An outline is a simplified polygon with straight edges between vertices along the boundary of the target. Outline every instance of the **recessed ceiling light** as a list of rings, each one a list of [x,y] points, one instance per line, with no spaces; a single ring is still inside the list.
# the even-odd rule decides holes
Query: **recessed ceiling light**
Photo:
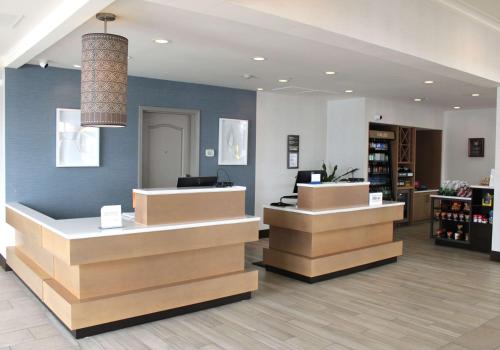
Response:
[[[255,61],[263,61],[267,59],[264,57],[259,56],[251,58]]]
[[[427,80],[423,82],[426,84],[434,84],[434,81],[432,80]]]
[[[163,39],[153,39],[154,42],[158,44],[165,44],[169,43],[169,40]]]
[[[453,108],[459,110],[457,109],[461,109],[461,106],[454,106]]]
[[[286,79],[279,79],[278,82],[282,83],[286,83],[290,80]]]
[[[128,60],[129,60],[133,58],[131,56],[127,56]]]
[[[326,71],[325,74],[328,75],[334,75],[337,73],[334,71]]]
[[[76,68],[81,68],[81,65],[75,64],[73,64],[73,67]]]
[[[415,103],[416,102],[420,102],[423,101],[423,98],[414,98]]]
[[[481,95],[478,93],[472,93],[472,95],[470,96],[477,97]]]
[[[261,88],[257,88],[257,91],[263,91],[265,89]]]
[[[343,92],[348,93],[353,93],[353,90],[346,90]]]
[[[242,78],[247,79],[251,79],[255,78],[255,76],[251,74],[247,73],[246,73],[242,75]]]

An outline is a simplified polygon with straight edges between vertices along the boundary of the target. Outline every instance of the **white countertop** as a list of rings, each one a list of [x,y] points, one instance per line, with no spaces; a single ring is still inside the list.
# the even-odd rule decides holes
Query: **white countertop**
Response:
[[[134,189],[133,192],[135,193],[147,195],[165,195],[174,194],[197,193],[220,192],[245,191],[247,187],[239,186],[232,186],[230,187],[191,187],[179,188],[175,187],[167,188],[156,188]]]
[[[303,214],[308,215],[322,215],[333,214],[337,213],[358,211],[370,209],[375,209],[383,207],[400,206],[404,206],[404,203],[402,202],[385,201],[382,205],[351,207],[334,209],[330,209],[318,211],[313,211],[300,209],[296,206],[283,207],[279,207],[268,205],[262,206],[267,209],[284,211]]]
[[[453,196],[435,195],[430,195],[431,198],[445,199],[463,201],[470,201],[473,200],[469,197],[461,197]]]
[[[477,185],[473,185],[469,187],[472,187],[470,188],[485,189],[492,189],[493,191],[494,187],[492,186]]]
[[[259,221],[260,217],[248,216],[232,219],[205,221],[169,224],[155,225],[144,225],[135,222],[130,213],[124,213],[123,218],[123,228],[100,229],[100,217],[69,219],[56,220],[39,212],[19,203],[9,203],[5,206],[11,209],[19,214],[32,220],[42,226],[66,239],[79,239],[143,233],[159,231],[166,231],[190,228],[219,225]]]
[[[438,189],[428,189],[426,190],[415,190],[415,193],[422,193],[437,192],[440,190]]]
[[[300,183],[296,185],[299,187],[312,187],[316,188],[325,187],[342,187],[355,186],[368,185],[371,183],[369,182],[340,182],[330,183],[326,182],[328,183],[315,184],[309,183]]]

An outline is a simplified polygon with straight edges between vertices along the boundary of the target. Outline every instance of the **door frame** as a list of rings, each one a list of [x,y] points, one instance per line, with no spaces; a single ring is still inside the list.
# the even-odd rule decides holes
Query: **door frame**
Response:
[[[183,109],[164,107],[139,106],[138,131],[138,187],[141,188],[142,184],[143,151],[142,136],[144,120],[144,113],[165,113],[180,114],[188,116],[190,120],[190,139],[191,143],[190,148],[190,157],[189,172],[191,176],[199,176],[199,160],[200,138],[200,110]]]

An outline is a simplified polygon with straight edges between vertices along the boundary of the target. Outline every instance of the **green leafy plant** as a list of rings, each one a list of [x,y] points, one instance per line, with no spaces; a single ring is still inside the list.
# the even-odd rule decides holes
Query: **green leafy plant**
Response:
[[[336,172],[338,168],[338,165],[335,165],[330,175],[328,175],[328,170],[326,165],[325,162],[323,162],[322,167],[322,169],[324,173],[321,180],[323,181],[321,182],[333,182],[333,181],[335,178]]]

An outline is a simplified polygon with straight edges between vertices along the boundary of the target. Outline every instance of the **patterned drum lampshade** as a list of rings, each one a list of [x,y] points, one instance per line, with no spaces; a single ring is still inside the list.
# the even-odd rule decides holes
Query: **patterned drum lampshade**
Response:
[[[126,109],[127,99],[128,48],[128,39],[117,35],[105,33],[90,33],[82,36],[81,89],[81,125],[85,127],[124,127],[127,123],[127,113]]]

